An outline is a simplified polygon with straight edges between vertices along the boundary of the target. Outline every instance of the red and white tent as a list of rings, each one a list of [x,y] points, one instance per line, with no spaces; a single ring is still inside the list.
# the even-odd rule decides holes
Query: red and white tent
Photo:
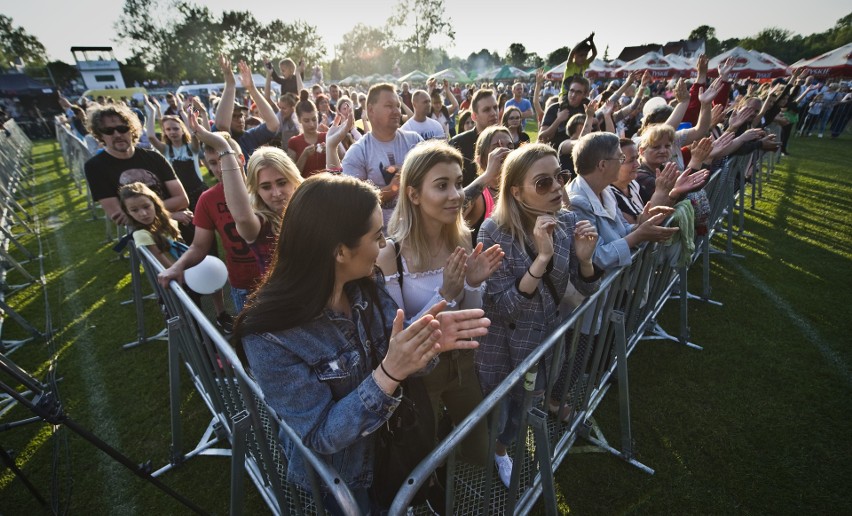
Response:
[[[852,42],[833,50],[825,53],[814,58],[801,60],[790,66],[795,69],[803,68],[809,70],[810,74],[816,77],[848,77],[852,76]]]
[[[642,56],[626,63],[614,71],[618,77],[623,77],[632,72],[637,71],[649,71],[653,79],[657,80],[662,79],[668,79],[677,76],[682,76],[687,71],[681,62],[670,59],[658,52],[650,52]]]
[[[708,75],[712,77],[718,76],[718,66],[730,57],[735,58],[735,63],[729,77],[733,79],[753,78],[758,79],[768,79],[787,75],[788,67],[782,62],[771,56],[754,51],[746,50],[740,47],[735,47],[711,59],[708,64]]]

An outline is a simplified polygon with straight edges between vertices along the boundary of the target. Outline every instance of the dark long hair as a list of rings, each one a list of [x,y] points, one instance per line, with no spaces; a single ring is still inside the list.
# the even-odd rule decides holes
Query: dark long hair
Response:
[[[266,276],[237,319],[234,334],[234,343],[241,354],[241,337],[254,333],[282,331],[305,324],[320,314],[332,295],[335,279],[335,255],[339,246],[356,247],[362,237],[370,230],[371,217],[379,204],[378,191],[370,185],[353,177],[318,174],[304,181],[290,200],[284,216],[277,245]],[[375,290],[372,277],[358,280],[371,290]]]

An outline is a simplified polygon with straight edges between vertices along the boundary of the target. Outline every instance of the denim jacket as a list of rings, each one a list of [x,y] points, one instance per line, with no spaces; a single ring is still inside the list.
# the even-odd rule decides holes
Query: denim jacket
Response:
[[[374,456],[374,440],[372,435],[392,414],[402,398],[387,395],[376,383],[371,373],[375,367],[370,350],[371,343],[379,360],[383,359],[387,352],[392,323],[397,307],[384,288],[383,279],[377,275],[378,306],[371,302],[368,295],[352,282],[344,287],[352,307],[352,319],[326,308],[313,320],[301,326],[273,333],[252,334],[243,338],[244,349],[267,402],[286,423],[301,437],[304,444],[327,461],[351,488],[367,488],[372,484]],[[310,485],[304,461],[294,450],[294,444],[282,434],[281,438],[285,453],[289,461],[288,480],[309,489]]]

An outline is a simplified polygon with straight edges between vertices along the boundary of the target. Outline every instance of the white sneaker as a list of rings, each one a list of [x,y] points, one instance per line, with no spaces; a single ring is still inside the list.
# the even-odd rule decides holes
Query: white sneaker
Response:
[[[819,133],[818,136],[818,138],[823,138],[823,133]]]
[[[504,485],[508,488],[510,484],[513,464],[512,460],[507,454],[502,456],[495,454],[495,463],[497,467],[499,476]]]

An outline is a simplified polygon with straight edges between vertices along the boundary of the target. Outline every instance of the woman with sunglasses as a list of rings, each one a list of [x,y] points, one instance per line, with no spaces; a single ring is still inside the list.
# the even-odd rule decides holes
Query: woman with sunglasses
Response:
[[[515,148],[530,142],[530,136],[523,130],[522,125],[523,120],[521,110],[515,106],[510,106],[506,107],[501,119],[501,125],[508,129],[512,138],[512,142]]]
[[[498,244],[505,253],[504,259],[487,282],[482,305],[493,324],[474,356],[484,395],[490,393],[521,363],[568,314],[559,312],[559,304],[570,283],[583,295],[590,295],[598,290],[601,271],[592,266],[592,258],[597,241],[595,227],[563,208],[563,190],[566,174],[562,172],[554,149],[544,144],[530,144],[509,153],[503,164],[503,172],[498,201],[492,216],[483,223],[478,238],[485,248]],[[508,486],[511,474],[512,461],[505,452],[518,433],[521,410],[522,390],[518,385],[512,392],[508,408],[505,412],[502,431],[498,437],[495,460],[501,480]],[[537,393],[543,393],[548,367],[543,367],[538,376]]]

